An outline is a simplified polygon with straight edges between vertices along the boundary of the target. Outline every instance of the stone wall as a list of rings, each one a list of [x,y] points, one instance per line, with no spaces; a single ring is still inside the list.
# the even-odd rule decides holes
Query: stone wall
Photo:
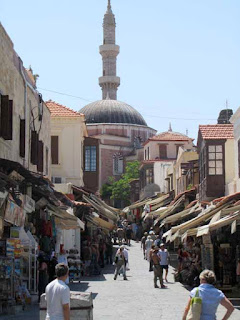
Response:
[[[38,109],[39,101],[38,93],[34,87],[35,85],[31,80],[23,66],[23,63],[15,51],[13,44],[2,25],[0,23],[0,94],[9,96],[9,100],[13,100],[13,136],[12,140],[5,140],[0,137],[0,158],[3,158],[18,162],[28,169],[37,172],[37,166],[32,164],[30,160],[31,149],[30,130],[36,130],[39,134],[39,140],[43,141],[44,145],[44,152],[43,156],[44,162],[44,174],[47,175],[46,170],[48,166],[48,175],[50,178],[50,156],[51,152],[50,147],[50,112],[44,103],[43,106],[43,114],[42,121],[39,120],[39,107]],[[25,144],[25,157],[20,157],[19,151],[20,137],[20,119],[25,119],[27,128],[25,132],[26,137]],[[29,84],[26,91],[26,101],[25,98],[25,83],[21,73],[21,69],[23,70],[24,76]],[[46,158],[46,152],[48,152],[48,161]]]

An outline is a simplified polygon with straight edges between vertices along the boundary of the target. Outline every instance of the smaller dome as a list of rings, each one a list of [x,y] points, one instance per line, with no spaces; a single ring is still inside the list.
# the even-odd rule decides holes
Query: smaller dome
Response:
[[[107,100],[102,100],[91,103],[82,108],[79,112],[84,114],[86,119],[86,123],[114,123],[129,124],[133,124],[147,126],[147,125],[141,114],[132,107],[126,103],[115,100],[105,99]]]

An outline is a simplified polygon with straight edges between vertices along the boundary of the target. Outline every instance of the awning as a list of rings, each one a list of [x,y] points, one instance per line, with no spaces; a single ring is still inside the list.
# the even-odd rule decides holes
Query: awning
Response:
[[[83,222],[73,214],[70,213],[65,210],[59,208],[54,206],[49,203],[47,205],[48,209],[50,209],[50,213],[51,213],[56,216],[55,220],[56,224],[60,226],[63,229],[75,229],[80,228],[83,230],[85,230],[85,226],[84,222]]]
[[[203,212],[196,217],[188,221],[177,226],[171,228],[172,232],[173,233],[177,232],[179,229],[181,233],[184,233],[186,230],[191,229],[195,227],[198,227],[201,223],[206,222],[218,212],[230,204],[225,204],[221,206],[218,206],[217,208],[213,205],[202,211]]]
[[[154,224],[155,225],[160,221],[167,217],[168,216],[172,215],[172,214],[176,213],[176,212],[182,204],[185,199],[185,197],[183,196],[177,200],[174,204],[168,207],[167,208],[155,221]]]
[[[114,221],[117,221],[117,215],[113,213],[107,209],[100,205],[96,202],[88,197],[84,195],[83,194],[83,199],[92,205],[92,207],[93,207],[100,213],[105,217]]]
[[[111,212],[116,215],[120,212],[120,210],[111,206],[107,204],[101,199],[92,194],[91,195],[90,197],[96,202],[100,205],[104,206],[105,208]]]

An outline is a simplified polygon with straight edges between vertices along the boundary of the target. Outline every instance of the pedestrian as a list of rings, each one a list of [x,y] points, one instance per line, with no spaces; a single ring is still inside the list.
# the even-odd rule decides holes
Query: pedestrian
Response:
[[[145,254],[146,248],[145,243],[147,239],[147,235],[148,235],[146,231],[141,239],[141,248],[143,251],[144,259],[146,259],[146,255]]]
[[[127,280],[126,273],[126,264],[124,250],[124,246],[122,245],[117,251],[115,258],[115,267],[116,265],[114,276],[114,280],[116,280],[119,273],[122,268],[123,270],[123,274],[124,280]]]
[[[168,250],[166,249],[164,243],[162,243],[161,242],[160,247],[159,253],[158,253],[161,259],[160,266],[161,264],[162,271],[165,270],[165,278],[164,278],[166,282],[168,282],[167,278],[169,266],[170,258]]]
[[[186,306],[182,320],[187,320],[187,315],[190,309],[191,303],[191,299],[198,293],[200,298],[202,299],[202,303],[200,320],[212,320],[216,319],[216,312],[219,305],[220,304],[228,310],[223,318],[225,320],[229,319],[230,316],[234,310],[232,303],[227,299],[222,291],[215,288],[214,285],[216,281],[216,277],[214,272],[210,270],[203,270],[199,276],[200,280],[200,286],[193,289],[190,293],[190,297]]]
[[[161,237],[159,234],[154,242],[154,245],[160,247],[161,241]]]
[[[124,231],[122,227],[121,227],[117,229],[118,240],[118,244],[121,245],[122,245],[122,243],[124,236]]]
[[[48,284],[46,288],[46,293],[47,311],[46,320],[70,320],[70,288],[66,285],[65,281],[67,280],[69,271],[68,266],[63,263],[61,263],[56,266],[56,271],[57,279]]]
[[[154,274],[154,288],[159,288],[158,284],[157,286],[157,281],[159,278],[161,288],[165,288],[164,284],[163,283],[162,273],[162,269],[160,265],[160,263],[161,259],[159,255],[158,256],[159,249],[158,247],[154,247],[152,255],[153,268]]]
[[[132,234],[132,230],[131,225],[128,225],[125,232],[126,236],[126,243],[129,247],[131,245],[130,240],[131,242]]]
[[[153,271],[153,267],[152,254],[154,253],[155,247],[159,247],[158,248],[160,247],[154,245],[153,243],[149,254],[150,261],[149,262],[149,272]]]
[[[113,245],[111,239],[112,238],[109,238],[106,243],[106,263],[108,264],[112,264],[113,262],[112,258],[113,254]]]
[[[49,263],[49,282],[53,281],[56,277],[55,268],[58,263],[57,257],[55,256],[55,252],[51,259]]]
[[[147,235],[147,239],[145,243],[145,254],[146,258],[148,261],[149,263],[150,261],[150,251],[153,243],[153,239],[152,241],[150,234],[148,237]]]
[[[39,263],[38,274],[38,302],[40,302],[40,298],[43,293],[45,293],[45,290],[48,283],[48,270],[47,259],[42,255],[41,254],[38,258]]]
[[[179,244],[177,253],[178,257],[177,259],[178,261],[178,272],[179,274],[182,270],[183,260],[184,259],[183,254],[183,245],[181,244]]]

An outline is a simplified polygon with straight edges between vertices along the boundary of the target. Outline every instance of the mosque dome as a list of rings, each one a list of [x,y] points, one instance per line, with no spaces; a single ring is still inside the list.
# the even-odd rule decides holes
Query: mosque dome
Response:
[[[125,124],[131,124],[147,126],[147,124],[141,114],[132,107],[126,103],[115,100],[106,99],[104,100],[100,100],[89,104],[84,107],[79,111],[85,115],[87,125],[88,123],[109,123],[114,124],[118,123]]]

